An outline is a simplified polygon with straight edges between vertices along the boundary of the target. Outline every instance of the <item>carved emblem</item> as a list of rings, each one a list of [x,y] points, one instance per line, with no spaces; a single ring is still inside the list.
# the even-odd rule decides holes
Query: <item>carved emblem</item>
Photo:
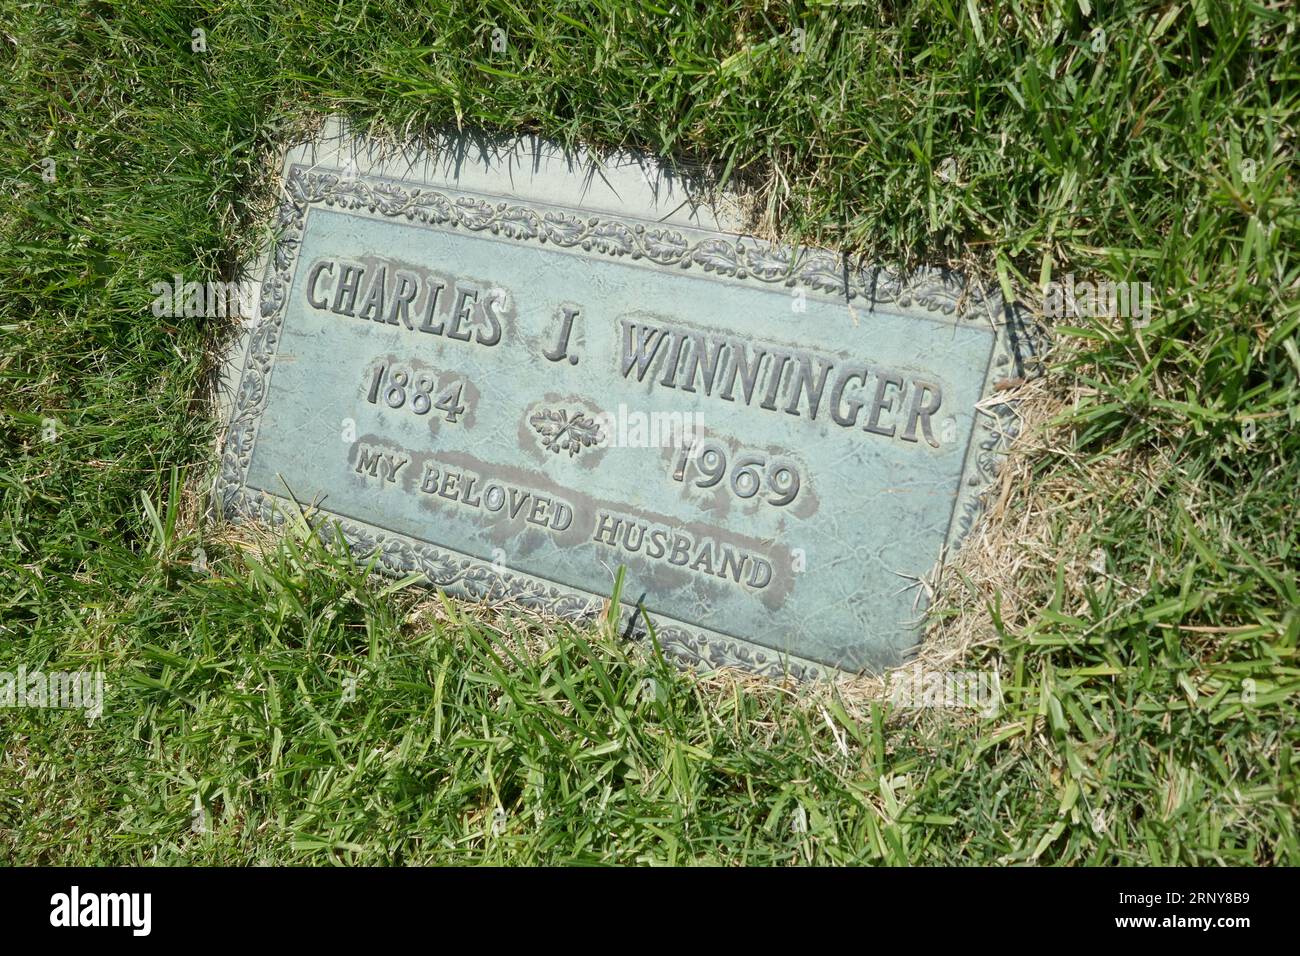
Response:
[[[529,419],[530,423],[541,437],[543,447],[557,454],[566,449],[571,457],[579,453],[583,448],[599,443],[603,437],[599,427],[593,418],[579,412],[569,413],[563,410],[543,409],[533,414]]]

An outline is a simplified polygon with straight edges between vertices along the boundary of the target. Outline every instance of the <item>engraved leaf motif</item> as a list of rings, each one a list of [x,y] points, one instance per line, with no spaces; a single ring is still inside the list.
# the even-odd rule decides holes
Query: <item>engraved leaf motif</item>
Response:
[[[299,239],[298,234],[295,230],[286,232],[275,244],[274,257],[276,269],[282,271],[288,270],[298,255]]]
[[[418,198],[418,203],[412,212],[424,222],[443,223],[453,220],[454,212],[452,201],[446,196],[436,193],[421,193]]]
[[[292,202],[281,210],[281,218],[286,219],[294,215],[294,206],[301,206],[311,202],[319,201],[333,184],[324,182],[319,174],[305,174],[298,170],[294,170],[289,177],[285,187]]]
[[[687,240],[679,233],[657,229],[647,231],[642,238],[641,251],[643,255],[660,263],[667,264],[678,261],[686,252],[689,247]]]
[[[843,269],[841,260],[834,256],[822,254],[812,254],[802,265],[799,277],[809,287],[838,295],[844,294],[845,289]]]
[[[583,247],[587,249],[594,248],[602,252],[609,254],[621,255],[629,252],[633,249],[631,234],[631,230],[621,223],[605,222],[592,226],[588,231],[584,239]]]
[[[542,438],[543,447],[555,453],[565,450],[572,457],[585,448],[600,442],[603,437],[599,427],[593,418],[576,411],[572,416],[565,410],[543,409],[533,414],[529,419],[530,423]]]
[[[715,271],[722,274],[735,274],[739,267],[736,248],[731,242],[715,239],[706,239],[697,245],[692,256],[692,260],[700,265],[707,271]]]
[[[532,239],[538,234],[537,216],[532,211],[520,206],[512,206],[504,209],[500,209],[493,225],[493,230],[512,238],[521,239]]]
[[[790,249],[774,245],[760,246],[745,249],[745,263],[751,274],[765,281],[775,281],[787,276],[791,270],[792,254]]]
[[[263,317],[268,317],[279,311],[284,302],[285,296],[285,284],[279,276],[272,276],[265,281],[262,286],[260,302],[260,312]]]
[[[546,213],[543,223],[545,237],[559,245],[570,246],[580,242],[585,232],[585,226],[578,218],[555,213]]]
[[[378,209],[388,215],[398,215],[414,197],[404,190],[392,184],[380,183],[375,186],[369,198],[368,206],[373,209]]]
[[[940,311],[949,315],[954,312],[962,293],[962,285],[937,269],[920,269],[905,276],[895,275],[888,276],[895,289],[895,299],[900,305],[909,306],[914,302],[932,311]]]

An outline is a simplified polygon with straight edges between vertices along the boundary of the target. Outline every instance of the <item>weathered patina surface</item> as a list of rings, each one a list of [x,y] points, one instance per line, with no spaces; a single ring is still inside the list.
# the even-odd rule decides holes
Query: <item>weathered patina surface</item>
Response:
[[[228,514],[273,521],[290,501],[312,506],[363,554],[379,550],[389,572],[418,571],[453,593],[516,600],[579,619],[598,613],[619,565],[625,566],[628,631],[644,633],[643,606],[665,651],[686,662],[800,676],[891,667],[917,642],[924,578],[972,525],[980,492],[993,473],[1006,422],[976,407],[1017,362],[1001,305],[934,271],[903,278],[879,270],[850,268],[835,253],[785,248],[736,234],[714,209],[683,203],[683,185],[625,163],[594,164],[539,144],[448,149],[383,161],[344,138],[289,154],[278,236],[266,264],[256,316],[237,359],[218,492]]]

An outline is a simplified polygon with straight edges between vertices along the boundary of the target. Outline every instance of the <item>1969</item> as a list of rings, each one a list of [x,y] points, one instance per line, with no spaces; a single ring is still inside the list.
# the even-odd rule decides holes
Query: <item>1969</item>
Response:
[[[732,492],[741,499],[750,499],[765,489],[772,493],[764,499],[774,506],[788,505],[797,498],[801,485],[801,474],[795,465],[781,458],[768,458],[758,454],[743,452],[731,463],[730,484]],[[726,449],[717,441],[705,440],[698,442],[688,442],[683,445],[672,475],[672,480],[685,483],[692,470],[696,473],[695,487],[706,489],[718,485],[728,473],[728,459]]]

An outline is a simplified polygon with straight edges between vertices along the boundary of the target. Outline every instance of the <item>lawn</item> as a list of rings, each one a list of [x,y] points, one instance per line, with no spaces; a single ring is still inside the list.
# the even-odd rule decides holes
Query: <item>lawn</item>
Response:
[[[104,671],[103,716],[56,709],[0,708],[0,863],[1298,864],[1300,565],[1300,211],[1295,168],[1300,101],[1300,9],[1291,3],[920,0],[913,3],[597,2],[248,0],[0,3],[0,671]],[[759,230],[896,264],[947,263],[1040,309],[1046,282],[1066,276],[1150,283],[1151,323],[1060,317],[1044,375],[1019,387],[1027,424],[995,490],[988,523],[939,590],[931,640],[957,668],[998,675],[1003,705],[994,713],[898,706],[871,681],[808,687],[679,671],[600,627],[573,629],[519,609],[474,607],[377,578],[300,527],[277,539],[203,520],[216,428],[206,385],[228,321],[153,317],[154,282],[223,279],[265,239],[278,151],[288,139],[340,113],[378,135],[404,137],[447,126],[518,132],[707,164],[754,205]]]

